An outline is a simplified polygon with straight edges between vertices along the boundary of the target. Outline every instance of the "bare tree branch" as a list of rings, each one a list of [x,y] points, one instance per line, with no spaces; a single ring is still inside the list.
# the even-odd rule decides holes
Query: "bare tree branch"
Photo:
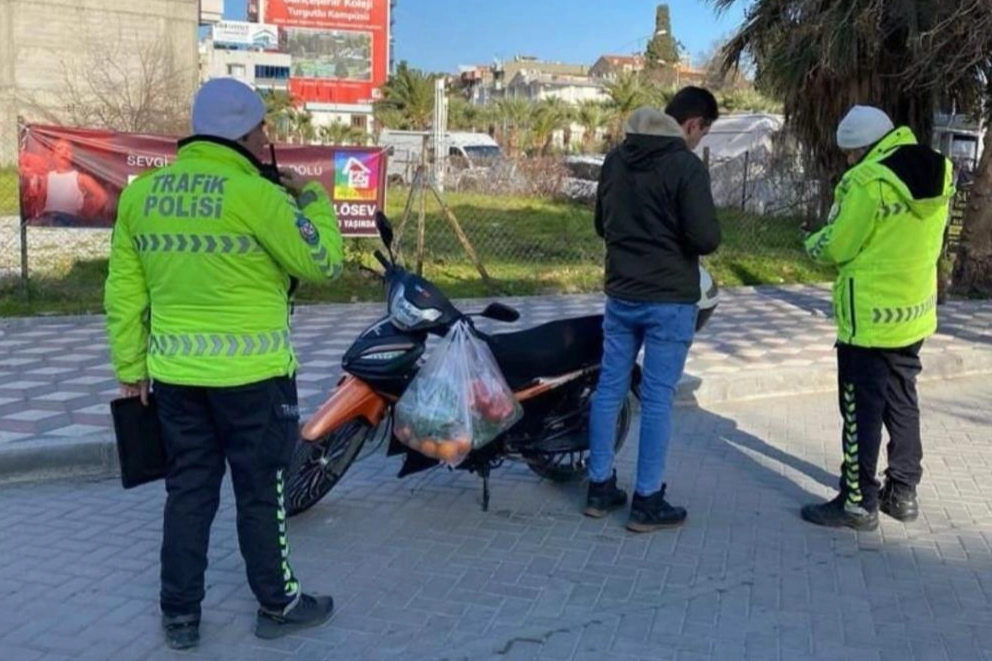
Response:
[[[106,33],[83,40],[79,58],[62,62],[63,76],[63,121],[77,126],[112,129],[116,131],[178,135],[189,131],[188,113],[196,78],[195,71],[180,66],[172,46],[167,40],[145,41],[117,30],[116,37],[108,38]]]

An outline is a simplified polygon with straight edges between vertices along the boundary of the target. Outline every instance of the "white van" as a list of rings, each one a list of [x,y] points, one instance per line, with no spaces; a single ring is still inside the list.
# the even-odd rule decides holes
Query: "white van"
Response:
[[[462,173],[469,170],[474,173],[488,170],[503,159],[503,154],[497,142],[487,133],[457,132],[447,132],[444,137],[444,146],[448,160],[448,170],[453,173]],[[409,184],[412,180],[417,167],[421,163],[424,144],[428,147],[428,164],[434,159],[428,131],[383,130],[380,135],[379,145],[391,149],[388,161],[388,177],[391,183]]]

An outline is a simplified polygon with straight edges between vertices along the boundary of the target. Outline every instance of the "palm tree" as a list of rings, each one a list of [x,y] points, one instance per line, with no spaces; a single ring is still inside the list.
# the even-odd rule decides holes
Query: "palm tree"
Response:
[[[850,107],[857,103],[871,103],[882,106],[896,122],[910,125],[924,143],[929,142],[937,99],[937,90],[905,85],[901,72],[914,57],[912,40],[920,38],[934,15],[930,10],[941,4],[941,0],[903,0],[899,2],[867,0],[756,0],[751,4],[746,22],[724,48],[726,63],[735,66],[746,53],[752,55],[757,63],[757,81],[783,100],[788,121],[802,143],[809,149],[813,163],[825,180],[833,179],[843,168],[842,156],[834,145],[834,133],[838,122]],[[710,0],[719,9],[726,9],[740,0]]]
[[[313,115],[309,111],[303,110],[297,110],[291,115],[292,136],[302,144],[309,144],[313,142],[317,135],[317,130],[313,121]]]
[[[566,102],[559,98],[550,98],[540,101],[533,109],[533,122],[532,145],[534,149],[539,150],[541,156],[548,156],[553,145],[555,131],[567,129],[571,123],[572,113],[571,109]]]
[[[645,86],[644,91],[644,99],[645,103],[661,110],[665,108],[674,96],[677,90],[674,86],[654,83]]]
[[[615,80],[607,84],[607,92],[609,96],[608,105],[611,116],[609,122],[612,143],[616,144],[621,141],[623,133],[622,129],[623,123],[632,112],[647,101],[647,95],[644,83],[640,75],[636,73],[624,73]]]
[[[434,105],[434,77],[418,70],[409,68],[406,62],[401,62],[398,66],[396,72],[384,87],[384,99],[380,105],[387,109],[397,110],[402,117],[403,128],[419,130],[427,129],[432,122]]]
[[[950,100],[977,110],[976,100],[992,98],[992,15],[986,2],[950,2],[939,0],[750,0],[746,21],[724,49],[725,66],[733,68],[747,55],[755,61],[759,86],[781,99],[791,128],[805,148],[825,190],[824,208],[829,202],[830,185],[845,168],[833,135],[838,122],[852,105],[865,102],[884,108],[896,123],[910,126],[924,145],[930,143],[935,111]],[[986,150],[972,194],[978,193],[983,203],[972,200],[965,221],[961,262],[955,266],[958,290],[992,294],[992,206],[986,202],[992,190],[992,150]],[[719,10],[725,10],[742,0],[709,0]]]
[[[451,95],[448,100],[449,104],[448,109],[448,124],[450,129],[455,130],[478,131],[483,128],[484,120],[482,111],[480,106],[471,103],[462,96],[458,95]]]
[[[366,132],[349,124],[340,121],[336,121],[328,125],[321,126],[318,131],[318,137],[323,144],[340,145],[363,145],[367,144],[369,136]]]
[[[515,156],[520,145],[521,132],[529,129],[532,121],[532,104],[522,98],[503,98],[496,103],[496,124],[502,125],[504,137],[507,143],[507,153]]]
[[[266,122],[272,129],[272,138],[278,141],[287,141],[292,127],[292,117],[295,111],[295,102],[289,92],[280,90],[268,90],[259,93],[265,102],[267,111]]]
[[[589,100],[581,103],[578,108],[576,116],[577,123],[583,128],[582,145],[582,151],[587,152],[592,151],[593,145],[599,131],[605,127],[608,118],[607,109],[602,102]]]
[[[383,102],[378,102],[373,105],[373,116],[378,128],[392,129],[395,130],[406,128],[408,124],[402,110]]]

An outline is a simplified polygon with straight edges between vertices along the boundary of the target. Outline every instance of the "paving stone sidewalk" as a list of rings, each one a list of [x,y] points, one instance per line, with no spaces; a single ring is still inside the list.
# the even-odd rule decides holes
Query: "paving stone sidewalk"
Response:
[[[688,525],[679,530],[638,537],[623,530],[624,512],[599,521],[579,515],[584,485],[555,485],[541,481],[522,466],[510,465],[494,472],[492,511],[480,512],[478,479],[441,469],[397,481],[398,460],[377,453],[360,461],[323,503],[290,522],[292,561],[306,588],[334,594],[338,613],[326,627],[269,644],[251,636],[254,605],[239,556],[229,484],[214,528],[201,649],[192,655],[165,650],[158,627],[157,600],[163,490],[160,483],[125,492],[115,480],[50,482],[0,487],[0,659],[7,661],[364,661],[849,661],[992,661],[992,394],[983,378],[923,385],[925,457],[921,520],[905,525],[884,517],[876,533],[822,530],[799,521],[798,505],[831,494],[840,455],[839,423],[832,395],[816,395],[677,410],[668,470],[671,499],[689,509]],[[621,482],[631,484],[636,443],[631,438],[620,457]]]
[[[7,473],[22,471],[107,470],[114,462],[108,402],[117,395],[116,384],[109,365],[102,317],[0,320],[0,456],[6,457]],[[828,288],[799,286],[727,289],[717,311],[692,348],[679,401],[709,404],[762,396],[822,391],[834,387],[833,325]],[[303,364],[298,378],[303,413],[314,410],[340,378],[340,357],[361,331],[384,313],[383,304],[300,307],[294,319],[293,340]],[[925,348],[925,378],[992,372],[992,303],[962,302],[940,307],[941,331]],[[522,328],[558,318],[602,312],[603,300],[598,296],[560,296],[509,300],[523,312],[520,323],[506,328]],[[463,310],[482,309],[482,302],[459,302]]]

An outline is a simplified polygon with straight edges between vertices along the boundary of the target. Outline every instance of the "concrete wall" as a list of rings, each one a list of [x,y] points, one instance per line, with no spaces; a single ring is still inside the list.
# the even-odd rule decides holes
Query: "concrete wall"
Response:
[[[174,60],[185,76],[188,70],[190,93],[195,89],[198,65],[197,34],[199,22],[199,0],[0,0],[0,167],[16,161],[17,140],[16,129],[18,114],[30,121],[52,121],[57,117],[65,118],[65,100],[60,91],[64,92],[66,72],[84,62],[98,60],[102,52],[116,64],[121,61],[130,67],[128,55],[152,44],[167,44],[174,54]]]

